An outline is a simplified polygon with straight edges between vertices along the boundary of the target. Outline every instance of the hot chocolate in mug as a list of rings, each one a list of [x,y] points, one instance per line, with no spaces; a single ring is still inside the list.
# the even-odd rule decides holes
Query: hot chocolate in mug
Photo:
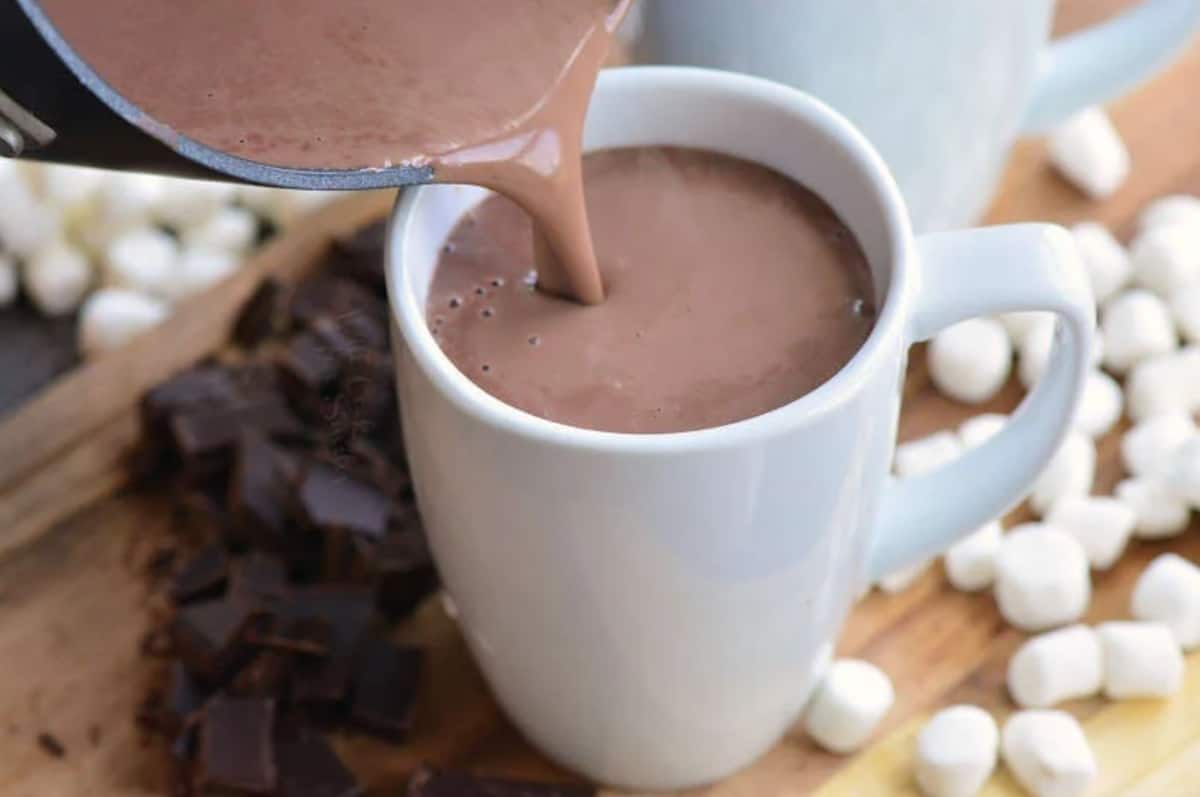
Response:
[[[634,46],[635,60],[643,63],[692,65],[743,72],[783,82],[815,95],[848,117],[878,149],[900,186],[917,232],[963,227],[977,219],[990,201],[1008,151],[1020,131],[1036,132],[1078,110],[1111,99],[1153,73],[1200,27],[1200,0],[1144,0],[1109,22],[1049,43],[1055,0],[755,0],[746,4],[724,0],[642,0],[636,10],[642,29]]]
[[[869,580],[936,552],[1013,505],[1056,449],[1071,419],[1087,369],[1095,309],[1069,234],[1050,225],[1019,225],[914,237],[902,198],[881,159],[857,130],[821,102],[788,87],[744,75],[681,67],[639,67],[602,72],[586,119],[585,149],[663,145],[708,149],[766,165],[817,192],[856,235],[872,267],[879,314],[868,340],[840,372],[816,389],[777,410],[716,428],[669,434],[624,434],[575,428],[535,417],[497,400],[455,369],[427,328],[425,300],[442,246],[458,220],[488,194],[483,189],[438,184],[405,191],[391,220],[387,254],[403,426],[419,506],[443,582],[458,608],[462,632],[500,704],[528,739],[557,762],[605,784],[642,789],[673,789],[707,783],[743,768],[777,741],[803,710],[821,662],[856,596]],[[936,472],[898,483],[889,476],[908,347],[968,317],[1018,310],[1051,310],[1060,318],[1050,365],[1001,434]]]

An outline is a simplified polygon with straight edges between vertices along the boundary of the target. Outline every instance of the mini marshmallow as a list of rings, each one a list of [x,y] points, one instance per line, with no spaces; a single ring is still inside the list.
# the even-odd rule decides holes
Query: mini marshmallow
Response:
[[[1160,479],[1148,477],[1127,479],[1115,485],[1114,495],[1134,510],[1136,517],[1134,536],[1139,539],[1162,539],[1179,535],[1187,528],[1190,518],[1190,509],[1186,502],[1169,490]]]
[[[1041,315],[1026,332],[1019,348],[1018,376],[1023,386],[1029,389],[1035,385],[1048,363],[1055,334],[1055,320],[1053,316]]]
[[[933,470],[959,457],[962,452],[962,447],[956,435],[952,431],[943,430],[921,438],[897,445],[894,456],[894,472],[901,477],[914,477]]]
[[[35,199],[24,184],[16,181],[0,185],[0,239],[8,252],[27,260],[38,251],[50,246],[64,236],[64,225],[62,212],[51,204]]]
[[[1019,349],[1027,334],[1044,319],[1053,319],[1053,315],[1045,312],[1029,311],[1027,312],[1012,312],[999,315],[995,318],[1003,325],[1010,338],[1014,349]]]
[[[1177,338],[1169,309],[1162,299],[1147,291],[1135,289],[1118,294],[1104,306],[1101,316],[1101,333],[1104,339],[1105,365],[1114,372],[1123,373],[1141,360],[1172,351],[1177,347]]]
[[[172,301],[177,301],[200,292],[229,276],[237,270],[240,265],[239,256],[227,251],[198,248],[187,248],[180,256],[174,270],[174,276],[168,284],[166,297]]]
[[[1122,462],[1127,473],[1137,476],[1152,476],[1165,468],[1173,452],[1186,441],[1197,433],[1197,428],[1189,414],[1174,412],[1152,416],[1129,429],[1121,438],[1120,445]]]
[[[98,195],[102,185],[108,177],[108,173],[97,169],[55,164],[42,164],[39,170],[41,196],[47,201],[71,213],[89,205]]]
[[[78,334],[80,350],[86,355],[93,356],[120,348],[137,336],[168,318],[169,310],[165,303],[152,297],[131,290],[115,288],[104,288],[93,293],[84,303],[80,313]]]
[[[1098,636],[1094,630],[1085,625],[1078,624],[1039,635],[1025,641],[1010,660],[1007,672],[1007,688],[1014,702],[1022,708],[1049,708],[1065,701],[1093,696],[1099,693],[1103,684],[1103,656]]]
[[[1170,629],[1177,643],[1186,651],[1200,646],[1200,567],[1174,553],[1164,553],[1152,560],[1139,577],[1131,596],[1131,613],[1137,620],[1163,623]]]
[[[997,413],[984,413],[970,418],[963,422],[958,429],[959,438],[963,448],[968,449],[974,448],[982,444],[1003,429],[1008,420],[1008,416]]]
[[[19,283],[17,266],[13,259],[4,253],[0,253],[0,308],[6,307],[14,303],[18,295]]]
[[[1007,381],[1011,369],[1012,347],[1005,329],[999,322],[986,318],[973,318],[953,325],[939,332],[930,343],[927,350],[928,367],[932,382],[944,395],[967,404],[983,403],[993,397]]]
[[[1070,430],[1057,451],[1043,470],[1034,481],[1029,497],[1030,506],[1037,515],[1044,517],[1055,502],[1068,496],[1087,495],[1091,490],[1094,480],[1096,461],[1096,450],[1094,440],[1076,430]]]
[[[828,751],[844,754],[852,753],[864,745],[892,705],[894,698],[893,686],[887,675],[869,662],[851,659],[841,659],[833,662],[817,687],[805,711],[803,722],[804,729],[817,744]]]
[[[1094,107],[1076,113],[1051,131],[1047,143],[1050,162],[1059,173],[1084,193],[1094,199],[1103,199],[1113,194],[1125,180],[1130,170],[1130,154],[1107,114],[1100,108]]]
[[[1151,227],[1138,234],[1131,244],[1130,252],[1135,282],[1165,298],[1172,296],[1175,292],[1195,283],[1200,277],[1200,229],[1185,225],[1165,225]]]
[[[1145,206],[1138,216],[1138,227],[1143,230],[1153,227],[1180,224],[1200,226],[1200,197],[1183,194],[1163,196],[1151,202]]]
[[[932,560],[924,560],[908,567],[890,573],[879,579],[878,586],[884,593],[893,594],[902,592],[914,584],[930,567]]]
[[[1080,402],[1073,419],[1073,428],[1095,439],[1099,439],[1109,432],[1119,421],[1123,411],[1124,399],[1121,387],[1111,376],[1101,370],[1092,370],[1088,375]]]
[[[93,281],[93,268],[82,251],[64,241],[55,241],[37,251],[25,264],[23,273],[25,292],[36,307],[44,314],[50,316],[61,316],[74,311],[79,305]]]
[[[180,236],[185,247],[222,251],[240,255],[248,252],[255,242],[258,234],[258,221],[253,213],[243,208],[229,206],[218,210],[201,223],[184,229]]]
[[[972,797],[979,792],[995,768],[998,756],[999,734],[997,726],[991,715],[979,707],[968,705],[958,705],[941,710],[931,718],[918,735],[916,754],[916,780],[924,797]]]
[[[234,200],[237,190],[233,184],[215,181],[184,179],[169,179],[164,185],[163,191],[151,207],[155,218],[178,229],[199,225],[227,204]]]
[[[1166,697],[1178,691],[1182,684],[1184,669],[1183,654],[1170,628],[1165,623],[1120,621],[1101,623],[1096,629],[1104,656],[1104,694],[1114,700],[1149,697]]]
[[[994,577],[995,560],[1001,544],[1003,533],[999,521],[991,521],[950,547],[942,559],[947,578],[954,587],[963,591],[975,591],[983,589],[991,585]]]
[[[179,248],[174,238],[158,229],[144,227],[129,230],[116,236],[106,248],[104,257],[105,283],[113,287],[122,287],[163,298],[170,296],[173,289],[173,283],[178,275]]]
[[[1078,621],[1086,610],[1090,599],[1090,585],[1088,561],[1084,550],[1078,541],[1068,533],[1044,524],[1031,523],[1020,525],[1003,538],[996,557],[994,595],[1001,614],[1012,625],[1025,631],[1038,631]]]
[[[1093,569],[1108,570],[1123,554],[1136,524],[1137,516],[1134,510],[1125,503],[1115,498],[1104,496],[1068,496],[1055,503],[1047,517],[1047,523],[1070,534],[1080,542]]]
[[[1005,723],[1001,735],[1001,754],[1004,762],[1019,784],[1034,797],[1077,797],[1085,793],[1097,776],[1098,770],[1094,755],[1079,723],[1072,715],[1060,710],[1033,709],[1015,712]]]
[[[1171,413],[1190,413],[1197,404],[1200,392],[1196,376],[1198,369],[1194,346],[1140,361],[1128,373],[1125,385],[1125,397],[1129,416],[1136,422],[1145,420],[1155,415]]]
[[[1163,483],[1168,490],[1186,502],[1193,508],[1200,506],[1200,434],[1193,436],[1174,449],[1160,474]]]
[[[1173,316],[1183,338],[1190,343],[1200,343],[1200,281],[1178,289],[1168,298]]]
[[[1105,226],[1095,222],[1084,222],[1070,228],[1087,273],[1095,302],[1101,304],[1127,285],[1131,278],[1133,270],[1129,254]]]
[[[150,223],[150,210],[164,191],[168,178],[156,175],[137,173],[115,173],[99,186],[94,209],[79,226],[77,231],[80,241],[94,253],[100,255],[114,237],[132,228],[145,226]]]

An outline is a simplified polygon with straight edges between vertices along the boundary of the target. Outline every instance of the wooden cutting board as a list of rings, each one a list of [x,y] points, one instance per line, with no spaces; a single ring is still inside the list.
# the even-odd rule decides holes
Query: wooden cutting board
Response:
[[[141,342],[106,364],[84,367],[42,394],[0,427],[0,719],[0,794],[15,797],[146,797],[163,794],[165,751],[140,739],[131,719],[136,706],[161,673],[138,653],[138,642],[158,604],[145,587],[144,567],[176,521],[164,497],[125,490],[121,457],[136,434],[129,397],[221,344],[233,311],[263,273],[296,274],[313,261],[331,236],[384,212],[391,198],[371,195],[343,202],[265,252],[246,272],[172,319],[168,333]],[[935,569],[899,596],[870,595],[856,608],[839,642],[839,652],[878,662],[896,681],[897,701],[874,745],[849,759],[821,753],[799,735],[786,739],[750,769],[693,797],[768,797],[915,794],[910,772],[913,736],[928,713],[952,702],[974,702],[1002,716],[1011,710],[1002,685],[1007,658],[1024,637],[1001,622],[990,596],[958,594]],[[1114,107],[1114,117],[1132,149],[1135,173],[1117,197],[1101,205],[1086,201],[1048,171],[1037,142],[1019,146],[989,221],[1100,219],[1125,235],[1143,202],[1168,191],[1200,191],[1200,51],[1198,45],[1167,73]],[[570,779],[532,751],[503,720],[439,604],[432,600],[398,634],[432,650],[432,673],[420,706],[417,737],[400,747],[357,737],[336,740],[347,760],[380,793],[394,793],[419,761],[468,766],[496,775]],[[1080,717],[1101,762],[1102,778],[1092,794],[1169,796],[1200,794],[1200,655],[1193,655],[1182,693],[1169,701],[1079,701],[1068,707]],[[901,437],[907,440],[955,424],[977,411],[1010,411],[1022,393],[1014,382],[990,406],[968,410],[937,395],[929,384],[922,351],[916,351],[906,385]],[[1097,577],[1089,621],[1125,616],[1131,584],[1150,557],[1170,549],[1200,562],[1200,533],[1196,529],[1165,543],[1137,543],[1114,570]],[[1106,492],[1120,477],[1116,436],[1100,444],[1097,492]],[[1065,27],[1072,27],[1119,3],[1072,0],[1064,5]],[[67,749],[62,759],[49,756],[35,741],[44,731],[53,734]],[[1002,771],[986,787],[988,796],[1020,793]]]

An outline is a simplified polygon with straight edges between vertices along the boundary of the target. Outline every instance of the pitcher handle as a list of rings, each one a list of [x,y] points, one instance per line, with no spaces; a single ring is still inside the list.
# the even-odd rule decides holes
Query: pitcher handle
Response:
[[[1024,121],[1025,132],[1041,132],[1075,112],[1114,98],[1146,79],[1165,65],[1200,27],[1200,0],[1148,0],[1108,21],[1057,40],[1044,53],[1033,96]]]
[[[919,477],[891,480],[882,499],[865,575],[872,581],[941,552],[963,535],[1000,516],[1020,500],[1058,447],[1068,431],[1086,379],[1095,321],[1094,303],[1072,239],[1063,228],[1045,224],[1022,224],[930,234],[917,238],[919,290],[908,331],[909,344],[928,339],[947,326],[972,317],[1014,311],[1050,311],[1060,316],[1048,365],[1033,391],[1027,396],[1001,432],[954,461]]]

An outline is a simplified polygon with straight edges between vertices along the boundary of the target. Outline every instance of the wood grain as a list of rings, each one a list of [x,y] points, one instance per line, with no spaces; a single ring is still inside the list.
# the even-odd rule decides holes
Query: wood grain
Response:
[[[0,686],[0,794],[129,797],[163,794],[162,750],[139,739],[129,717],[160,666],[136,654],[137,643],[155,606],[140,575],[145,561],[175,521],[161,497],[124,492],[98,499],[122,483],[112,451],[130,439],[128,404],[113,397],[97,375],[75,375],[26,409],[23,429],[0,428],[0,658],[8,668]],[[1001,717],[1011,710],[1002,685],[1008,657],[1024,636],[1002,623],[988,594],[968,595],[950,589],[937,569],[900,595],[871,594],[857,607],[842,635],[838,650],[880,663],[896,680],[898,700],[875,744],[849,759],[822,753],[798,735],[789,737],[747,771],[688,797],[757,797],[915,795],[910,768],[913,739],[927,713],[951,702],[975,702]],[[1200,50],[1197,45],[1171,70],[1114,107],[1114,118],[1130,144],[1136,166],[1130,182],[1106,203],[1087,202],[1050,172],[1037,141],[1019,145],[989,221],[1100,219],[1126,235],[1138,210],[1150,198],[1174,190],[1200,190]],[[419,712],[419,732],[409,745],[397,747],[351,736],[339,737],[336,745],[370,785],[383,794],[399,788],[417,761],[430,760],[513,777],[568,778],[530,749],[502,718],[461,644],[456,629],[434,600],[397,633],[428,646],[435,661]],[[1101,782],[1089,795],[1183,796],[1198,793],[1200,763],[1200,655],[1192,655],[1182,693],[1170,701],[1078,701],[1068,706],[1082,721],[1102,764]],[[1014,382],[989,407],[968,409],[938,395],[930,385],[922,351],[916,350],[905,387],[902,439],[948,427],[981,410],[1010,411],[1023,394]],[[166,356],[149,343],[125,365],[132,384],[148,384],[219,342],[232,310],[211,308],[181,320],[175,350]],[[1131,585],[1149,558],[1169,549],[1200,561],[1200,535],[1195,527],[1174,541],[1135,544],[1115,569],[1095,577],[1090,620],[1125,616]],[[329,230],[315,231],[301,242],[289,241],[263,269],[304,269]],[[1117,3],[1065,2],[1060,30],[1069,30],[1112,11]],[[1105,492],[1121,477],[1114,435],[1100,443],[1098,491]],[[53,427],[78,410],[89,391],[96,391],[101,411],[60,430]],[[49,758],[34,741],[41,730],[53,732],[68,747],[65,759]],[[1020,794],[1002,770],[988,783],[987,796]],[[249,293],[242,284],[224,299]],[[64,510],[87,506],[64,521]]]

